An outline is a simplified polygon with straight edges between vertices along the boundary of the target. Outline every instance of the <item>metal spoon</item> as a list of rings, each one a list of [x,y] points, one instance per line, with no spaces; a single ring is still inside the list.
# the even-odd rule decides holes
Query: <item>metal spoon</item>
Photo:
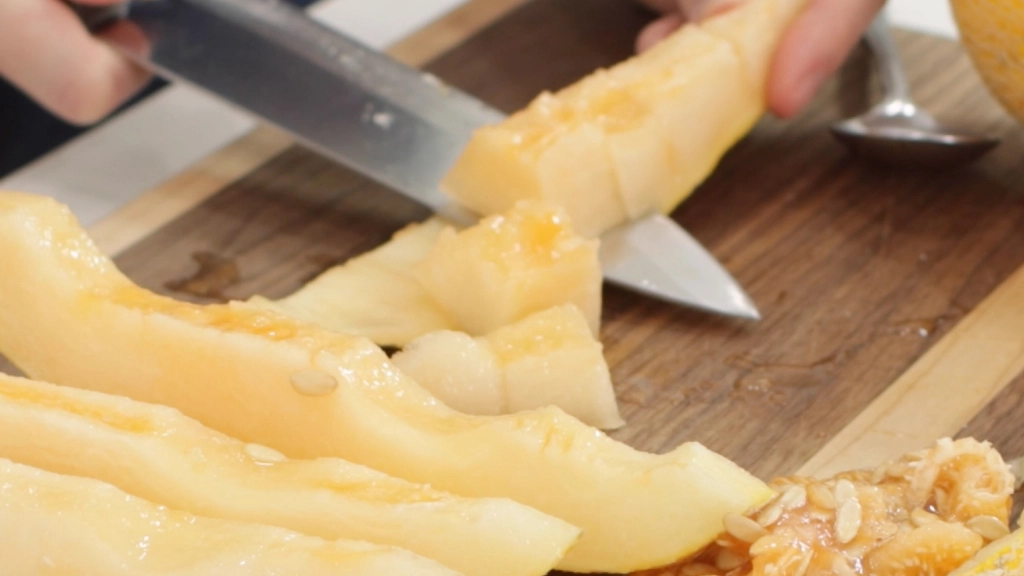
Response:
[[[897,47],[891,35],[888,22],[883,10],[875,19],[866,33],[865,40],[875,56],[884,92],[884,100],[862,115],[839,122],[831,127],[832,133],[858,156],[896,166],[945,167],[975,160],[999,144],[999,138],[962,132],[940,124],[930,115],[912,102]]]

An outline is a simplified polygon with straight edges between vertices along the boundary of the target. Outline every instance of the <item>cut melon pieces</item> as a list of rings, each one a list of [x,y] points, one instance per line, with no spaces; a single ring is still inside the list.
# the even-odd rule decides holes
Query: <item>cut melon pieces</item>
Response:
[[[245,443],[210,430],[173,409],[108,395],[0,375],[0,457],[56,473],[93,478],[150,501],[203,516],[279,526],[324,539],[352,539],[405,548],[471,576],[539,576],[548,572],[578,538],[578,528],[507,499],[466,499],[390,477],[370,469],[333,458],[290,460],[268,447]]]
[[[760,94],[765,94],[767,81],[777,48],[784,34],[793,20],[808,2],[808,0],[748,0],[738,4],[735,8],[720,13],[702,22],[700,26],[702,30],[725,40],[733,46],[745,68],[751,86]]]
[[[256,296],[249,301],[255,306],[279,312],[344,334],[364,336],[381,345],[404,346],[417,337],[440,330],[456,330],[479,336],[555,305],[570,303],[582,309],[595,335],[599,328],[601,308],[601,274],[596,242],[583,239],[574,233],[563,211],[541,203],[523,202],[502,215],[489,218],[459,233],[437,218],[407,227],[382,247],[331,269],[291,296],[275,302]]]
[[[454,167],[441,186],[467,208],[485,215],[499,214],[508,210],[521,200],[536,200],[551,203],[566,210],[579,232],[587,237],[594,237],[626,220],[627,214],[618,191],[618,184],[608,154],[602,129],[593,122],[566,122],[559,119],[560,110],[551,107],[545,100],[548,95],[542,95],[533,105],[499,125],[481,128],[474,135]]]
[[[414,380],[452,408],[466,413],[491,415],[517,412],[547,406],[556,406],[587,424],[603,429],[612,429],[624,425],[618,409],[607,364],[603,356],[601,343],[594,339],[582,315],[574,305],[565,305],[532,315],[521,321],[476,339],[459,332],[444,331],[422,336],[393,357],[393,362]]]
[[[498,415],[510,412],[506,398],[506,385],[503,367],[486,339],[473,337],[465,333],[452,331],[438,331],[417,338],[390,359],[407,375],[451,408],[467,414],[482,415]]]
[[[783,32],[805,0],[749,0],[737,8],[700,23],[685,26],[650,51],[592,75],[554,95],[543,94],[526,108],[499,124],[479,129],[441,185],[452,197],[469,208],[485,214],[497,213],[523,198],[544,198],[563,206],[583,234],[596,234],[656,210],[669,212],[707,178],[725,152],[753,126],[766,107],[765,87],[771,58]]]
[[[584,239],[576,234],[563,211],[543,203],[521,202],[505,214],[486,218],[477,225],[461,232],[450,229],[442,231],[430,253],[417,268],[417,276],[424,287],[463,331],[473,335],[486,334],[522,319],[531,314],[562,304],[574,304],[584,315],[594,335],[598,335],[601,309],[601,271],[598,256],[598,242]]]
[[[353,541],[327,541],[274,527],[203,518],[161,507],[93,479],[55,474],[0,459],[0,565],[5,576],[80,575],[127,576],[261,576],[273,575],[334,576],[396,575],[457,576],[457,572],[405,550]]]
[[[413,339],[429,332],[458,328],[415,278],[414,268],[430,251],[446,224],[437,218],[409,226],[395,234],[389,242],[374,250],[330,269],[290,296],[277,301],[254,296],[250,301],[253,305],[278,311],[307,322],[312,322],[341,333],[364,336],[381,345],[403,346]]]
[[[66,208],[49,199],[14,193],[0,194],[0,258],[5,264],[0,280],[0,351],[33,378],[172,406],[213,428],[248,442],[260,443],[294,457],[338,456],[408,480],[465,496],[510,498],[579,526],[584,534],[558,567],[582,572],[625,572],[668,564],[705,546],[723,530],[722,519],[729,512],[743,512],[768,500],[774,491],[730,461],[693,442],[662,455],[641,453],[552,408],[497,417],[467,416],[448,408],[408,378],[370,340],[345,336],[241,303],[203,307],[154,295],[132,284],[96,249]]]
[[[744,66],[729,43],[694,26],[686,26],[665,42],[664,49],[671,49],[672,60],[644,66],[643,56],[638,57],[633,65],[610,73],[628,86],[631,92],[651,109],[648,121],[638,128],[635,138],[645,138],[653,142],[668,142],[673,178],[645,198],[633,197],[630,202],[640,206],[645,200],[653,211],[670,212],[710,175],[728,149],[747,133],[764,111],[764,98],[750,86]],[[660,149],[649,151],[653,154],[665,154]]]

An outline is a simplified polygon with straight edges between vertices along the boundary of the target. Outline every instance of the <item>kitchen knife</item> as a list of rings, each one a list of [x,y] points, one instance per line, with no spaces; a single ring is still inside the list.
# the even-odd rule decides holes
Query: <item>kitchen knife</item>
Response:
[[[445,196],[437,185],[459,156],[476,127],[501,121],[504,115],[476,99],[314,21],[303,12],[279,0],[140,0],[108,10],[75,6],[88,26],[125,54],[164,77],[198,87],[282,129],[308,147],[435,210],[438,214],[463,221],[475,219]],[[601,237],[601,265],[607,281],[654,297],[726,315],[759,319],[758,310],[736,281],[699,243],[667,216],[653,215],[608,232]]]

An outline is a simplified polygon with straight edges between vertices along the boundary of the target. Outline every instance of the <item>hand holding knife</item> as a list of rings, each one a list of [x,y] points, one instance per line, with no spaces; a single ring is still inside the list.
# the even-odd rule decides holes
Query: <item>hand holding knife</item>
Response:
[[[505,115],[468,95],[446,86],[307,17],[303,12],[277,0],[141,0],[129,6],[75,8],[94,31],[114,23],[131,25],[146,42],[122,42],[122,34],[103,34],[105,39],[133,59],[169,79],[192,84],[289,132],[301,143],[447,216],[466,214],[438,189],[438,184],[460,154],[476,127],[500,122]],[[722,314],[757,320],[760,314],[739,285],[701,245],[667,216],[655,214],[612,230],[601,236],[601,260],[606,280],[657,298]],[[372,120],[387,117],[386,126]]]

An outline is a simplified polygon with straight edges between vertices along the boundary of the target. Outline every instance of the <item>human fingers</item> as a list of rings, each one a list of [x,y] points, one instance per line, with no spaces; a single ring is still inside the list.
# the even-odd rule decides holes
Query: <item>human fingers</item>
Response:
[[[645,52],[666,37],[682,26],[685,22],[682,16],[678,13],[671,13],[660,18],[649,24],[641,31],[636,40],[636,51],[639,53]]]
[[[71,9],[58,0],[2,0],[0,4],[0,73],[50,111],[72,123],[86,124],[98,121],[146,84],[149,74],[89,34]],[[110,0],[84,0],[96,4],[110,3]]]
[[[636,48],[638,52],[643,52],[674,32],[686,22],[701,20],[727,10],[738,4],[742,0],[673,0],[667,3],[654,0],[641,0],[646,4],[656,8],[661,7],[666,15],[646,26],[637,37]],[[669,6],[660,6],[666,3]]]
[[[886,0],[812,0],[807,9],[797,17],[784,36],[776,52],[768,84],[768,101],[770,109],[781,118],[795,115],[810,101],[826,79],[839,68]]]

